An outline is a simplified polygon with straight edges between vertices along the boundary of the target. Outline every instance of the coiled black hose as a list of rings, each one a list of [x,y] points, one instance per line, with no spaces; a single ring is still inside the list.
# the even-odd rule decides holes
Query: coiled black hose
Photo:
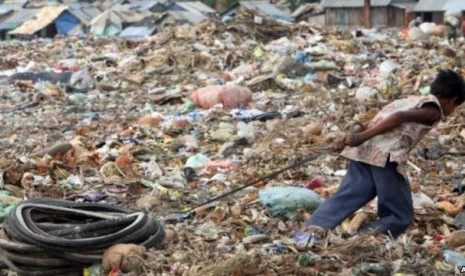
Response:
[[[155,247],[161,244],[165,237],[164,229],[158,221],[144,213],[106,204],[92,203],[82,203],[52,199],[37,199],[22,202],[15,207],[7,217],[4,223],[4,233],[0,240],[0,259],[11,269],[22,275],[82,275],[82,269],[91,264],[100,262],[104,251],[113,245],[119,243],[132,243],[141,245],[147,248]]]

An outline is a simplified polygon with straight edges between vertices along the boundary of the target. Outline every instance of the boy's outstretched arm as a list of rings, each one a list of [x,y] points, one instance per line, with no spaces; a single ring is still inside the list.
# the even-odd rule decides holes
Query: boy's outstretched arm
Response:
[[[384,120],[377,124],[361,132],[352,134],[346,138],[346,144],[350,146],[357,146],[370,139],[376,136],[387,132],[397,127],[406,122],[414,122],[427,125],[432,125],[441,118],[441,113],[438,107],[434,105],[427,105],[419,109],[412,110],[399,112],[395,113],[388,117]]]

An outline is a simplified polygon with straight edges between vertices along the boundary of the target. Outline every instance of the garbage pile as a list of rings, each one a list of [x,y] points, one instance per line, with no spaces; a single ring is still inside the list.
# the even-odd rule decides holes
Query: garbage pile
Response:
[[[180,27],[138,42],[109,39],[73,39],[22,41],[9,41],[1,45],[0,82],[0,119],[2,123],[0,167],[0,217],[5,218],[22,200],[47,198],[118,205],[149,213],[163,221],[167,239],[162,247],[147,249],[138,268],[126,275],[282,275],[309,274],[341,275],[384,274],[413,275],[419,273],[449,274],[464,264],[465,229],[463,148],[465,135],[461,109],[429,135],[412,154],[408,168],[416,210],[416,222],[406,234],[395,241],[385,238],[357,235],[358,226],[376,215],[376,202],[370,203],[337,229],[316,249],[301,250],[298,245],[302,242],[295,234],[318,204],[335,192],[345,172],[346,160],[326,153],[316,160],[196,210],[193,217],[182,217],[183,211],[299,160],[308,154],[324,152],[332,141],[356,121],[367,122],[388,102],[401,97],[429,93],[429,85],[438,68],[460,68],[464,47],[459,43],[451,49],[443,38],[432,37],[427,40],[402,39],[396,29],[350,31],[334,28],[317,29],[304,23],[285,25],[270,21],[255,22],[253,13],[245,11],[229,23],[211,20],[190,28]],[[66,72],[67,77],[45,82],[37,73]],[[108,266],[96,263],[83,271],[89,275]],[[112,276],[122,272],[122,268],[112,267]],[[10,77],[19,73],[27,76],[20,79]],[[88,73],[95,79],[89,82]]]
[[[421,18],[414,19],[409,26],[408,32],[408,37],[413,40],[428,40],[430,36],[437,37],[444,37],[447,35],[449,39],[456,38],[459,31],[462,15],[462,13],[458,11],[444,11],[444,24],[438,24],[430,22],[422,22]],[[407,36],[404,32],[403,37]]]

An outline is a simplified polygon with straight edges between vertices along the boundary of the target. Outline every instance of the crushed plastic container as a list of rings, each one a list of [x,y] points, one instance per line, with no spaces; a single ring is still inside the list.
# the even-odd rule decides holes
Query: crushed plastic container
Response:
[[[301,210],[312,211],[319,207],[319,206],[323,200],[320,196],[311,190],[298,187],[272,187],[260,191],[259,194],[260,201],[265,205],[270,216],[275,217],[281,215],[291,220],[295,219]]]

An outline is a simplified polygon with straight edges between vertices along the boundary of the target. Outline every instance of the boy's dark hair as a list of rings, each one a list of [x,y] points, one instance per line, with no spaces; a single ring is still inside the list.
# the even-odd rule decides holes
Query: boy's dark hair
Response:
[[[436,78],[433,82],[431,86],[431,94],[436,96],[440,98],[451,99],[456,98],[455,104],[459,105],[465,102],[465,81],[461,75],[451,70],[439,70],[438,74]]]

